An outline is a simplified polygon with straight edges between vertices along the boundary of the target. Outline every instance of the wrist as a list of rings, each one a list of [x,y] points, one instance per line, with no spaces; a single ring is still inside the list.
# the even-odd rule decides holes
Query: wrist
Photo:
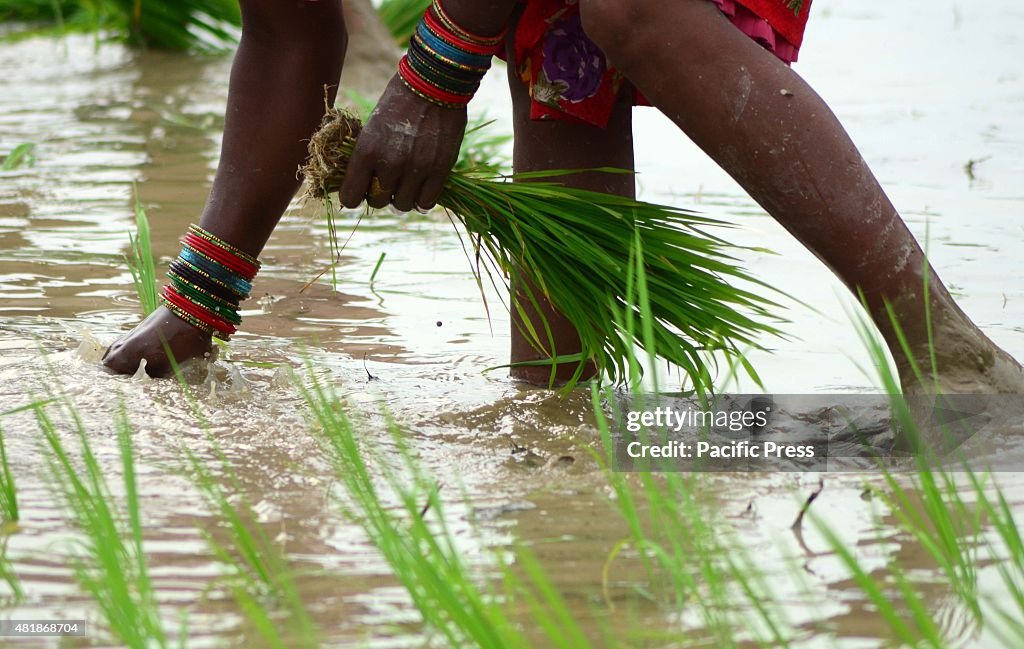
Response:
[[[409,91],[427,101],[446,108],[458,108],[469,103],[490,66],[492,58],[502,48],[503,32],[493,36],[482,36],[469,31],[457,24],[445,10],[440,0],[435,0],[423,16],[410,40],[409,48],[399,63],[398,75]]]
[[[480,38],[501,39],[507,29],[511,17],[521,0],[442,0],[444,13],[451,21],[471,34]]]
[[[238,304],[249,297],[252,281],[260,267],[259,261],[252,256],[196,225],[192,225],[182,241],[183,247],[177,259],[172,263],[167,275],[170,283],[165,286],[161,296],[163,306],[177,317],[205,334],[225,340],[235,333],[241,322]]]

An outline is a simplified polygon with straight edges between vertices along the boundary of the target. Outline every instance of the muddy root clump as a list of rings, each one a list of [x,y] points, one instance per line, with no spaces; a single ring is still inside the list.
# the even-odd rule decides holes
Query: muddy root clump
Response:
[[[310,140],[308,147],[309,157],[306,163],[300,170],[306,181],[305,199],[325,200],[330,194],[338,191],[342,185],[349,160],[362,127],[362,122],[350,112],[328,107],[320,127]]]

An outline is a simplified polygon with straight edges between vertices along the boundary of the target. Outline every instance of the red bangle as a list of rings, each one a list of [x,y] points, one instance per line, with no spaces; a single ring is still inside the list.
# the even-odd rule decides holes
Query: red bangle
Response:
[[[204,307],[193,302],[182,296],[171,286],[165,286],[163,293],[164,299],[206,325],[211,327],[227,335],[233,335],[237,330],[233,325],[213,314]]]
[[[241,259],[254,266],[259,269],[261,265],[257,258],[236,247],[220,238],[210,232],[195,224],[189,225],[189,232],[201,237],[237,256]]]
[[[414,90],[430,98],[443,103],[458,105],[463,105],[468,104],[472,96],[461,95],[449,92],[436,87],[423,79],[412,69],[407,60],[407,54],[399,61],[399,73],[403,80]]]
[[[258,268],[235,255],[196,235],[189,233],[183,238],[182,243],[220,263],[227,268],[243,276],[247,281],[251,281],[258,272]]]
[[[439,0],[434,0],[432,4],[431,9],[435,10],[439,19],[448,27],[458,31],[461,39],[475,42],[482,45],[495,44],[499,44],[503,38],[507,27],[497,35],[489,37],[480,36],[467,31],[460,26],[446,13],[441,5]]]
[[[501,48],[501,43],[494,45],[486,45],[467,40],[454,33],[436,17],[432,10],[429,9],[424,15],[424,20],[431,30],[441,37],[449,42],[449,44],[459,49],[480,55],[492,56],[498,53]]]
[[[219,251],[210,249],[199,249],[201,247],[185,244],[185,249],[191,250],[195,254],[207,260],[224,268],[225,272],[238,277],[241,279],[245,279],[240,272],[230,267],[231,261],[226,259]]]
[[[195,235],[186,234],[182,241],[182,243],[216,261],[230,270],[242,276],[249,282],[255,275],[255,267],[249,264],[227,251]]]

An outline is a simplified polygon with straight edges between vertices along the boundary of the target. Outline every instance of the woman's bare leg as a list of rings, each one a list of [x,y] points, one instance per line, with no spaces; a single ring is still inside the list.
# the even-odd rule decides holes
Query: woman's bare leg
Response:
[[[610,60],[661,110],[735,179],[767,211],[840,277],[851,290],[863,294],[870,314],[896,359],[905,391],[914,392],[922,387],[915,379],[885,307],[889,303],[913,351],[913,358],[927,374],[937,373],[943,392],[1021,392],[1024,380],[1020,366],[984,336],[960,310],[936,274],[928,269],[924,254],[836,117],[822,99],[791,69],[738,30],[707,0],[581,0],[581,13],[587,34],[604,49]],[[938,370],[933,370],[929,361],[924,289],[927,272]]]
[[[605,129],[558,121],[535,121],[530,119],[530,99],[527,88],[515,74],[509,73],[509,80],[514,112],[514,145],[513,166],[516,173],[555,169],[580,169],[606,167],[633,169],[631,102],[621,100]],[[557,179],[569,186],[631,197],[635,195],[635,181],[631,175],[584,173]],[[545,300],[541,299],[541,310],[551,329],[557,356],[580,352],[580,341],[573,326]],[[511,363],[549,358],[547,345],[539,351],[524,332],[523,323],[514,307],[512,311]],[[550,367],[513,367],[511,373],[514,378],[546,386],[550,378]],[[522,304],[536,331],[543,332],[542,320],[527,297],[516,290],[515,300]],[[578,363],[563,363],[558,366],[556,380],[567,381],[577,369]],[[583,376],[588,379],[595,372],[591,366]]]

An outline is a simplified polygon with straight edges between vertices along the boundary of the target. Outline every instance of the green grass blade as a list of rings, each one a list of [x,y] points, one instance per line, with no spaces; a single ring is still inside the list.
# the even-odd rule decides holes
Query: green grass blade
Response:
[[[8,153],[0,164],[0,171],[10,171],[15,170],[23,166],[34,166],[36,159],[36,145],[33,143],[23,143],[18,145]]]
[[[149,221],[145,210],[136,191],[134,208],[136,217],[136,233],[134,237],[129,233],[130,253],[126,258],[136,292],[143,310],[143,315],[148,316],[159,307],[159,289],[152,249]]]

